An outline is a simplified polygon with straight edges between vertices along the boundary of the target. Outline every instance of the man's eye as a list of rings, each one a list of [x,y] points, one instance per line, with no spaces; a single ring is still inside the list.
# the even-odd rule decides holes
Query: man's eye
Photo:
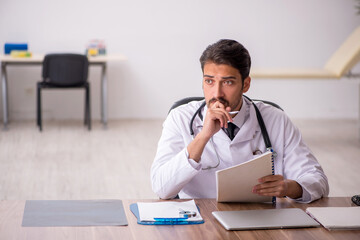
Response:
[[[224,83],[227,85],[232,85],[233,83],[233,81],[225,81]]]
[[[211,79],[205,79],[205,82],[208,84],[210,84],[214,81]]]

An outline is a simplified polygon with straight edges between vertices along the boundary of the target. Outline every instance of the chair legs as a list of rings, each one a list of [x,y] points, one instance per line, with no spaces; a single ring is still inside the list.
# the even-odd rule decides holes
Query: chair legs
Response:
[[[85,113],[84,124],[88,126],[88,130],[91,130],[91,112],[90,95],[90,86],[89,83],[85,89]]]
[[[40,131],[42,131],[42,123],[41,106],[41,88],[40,83],[37,83],[37,126],[38,126]]]
[[[90,94],[90,85],[88,84],[85,88],[85,108],[84,125],[87,125],[89,132],[91,129],[91,113]],[[37,105],[36,103],[37,109],[37,126],[38,126],[40,131],[42,131],[42,122],[41,95],[41,91],[42,87],[41,86],[41,82],[37,83]]]

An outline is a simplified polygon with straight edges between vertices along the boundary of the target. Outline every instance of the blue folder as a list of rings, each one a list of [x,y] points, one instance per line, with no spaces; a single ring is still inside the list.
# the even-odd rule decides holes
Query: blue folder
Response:
[[[139,224],[146,225],[185,225],[196,224],[200,224],[204,223],[204,220],[198,221],[187,221],[183,219],[174,219],[170,220],[152,221],[141,221],[140,219],[138,207],[137,203],[134,203],[130,205],[130,209],[137,219],[137,223]],[[200,209],[198,207],[198,209],[200,213]]]
[[[6,54],[10,54],[12,50],[16,50],[27,51],[28,49],[28,44],[26,43],[5,43],[4,48],[4,53]]]

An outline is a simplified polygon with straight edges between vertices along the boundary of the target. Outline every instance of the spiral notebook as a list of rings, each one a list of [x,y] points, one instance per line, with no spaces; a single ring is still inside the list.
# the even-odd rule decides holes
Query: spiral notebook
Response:
[[[266,196],[262,196],[252,193],[253,187],[259,183],[258,179],[265,176],[273,174],[272,169],[272,152],[267,152],[257,156],[253,159],[241,164],[231,167],[222,170],[216,171],[216,180],[217,202],[271,202],[273,197]]]

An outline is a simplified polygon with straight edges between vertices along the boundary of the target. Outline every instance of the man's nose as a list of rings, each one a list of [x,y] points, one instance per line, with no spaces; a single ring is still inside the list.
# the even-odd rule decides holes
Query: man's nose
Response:
[[[215,98],[223,97],[224,95],[222,87],[223,86],[219,83],[217,83],[214,88],[214,92],[213,93]]]

